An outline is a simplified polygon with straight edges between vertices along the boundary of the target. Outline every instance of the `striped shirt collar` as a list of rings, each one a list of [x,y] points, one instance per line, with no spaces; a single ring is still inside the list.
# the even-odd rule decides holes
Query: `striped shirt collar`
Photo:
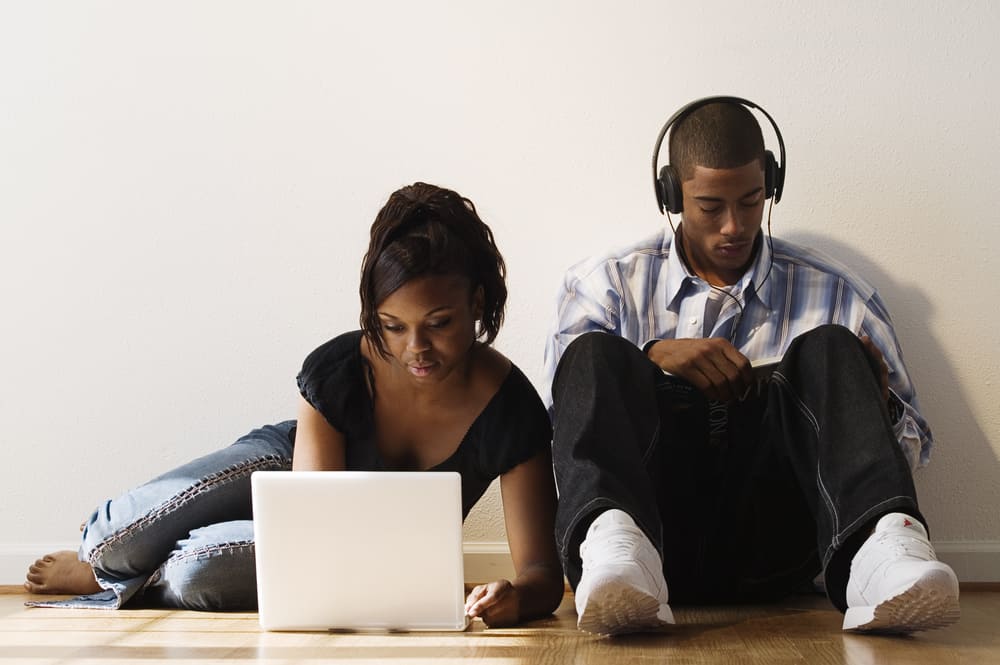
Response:
[[[755,257],[749,268],[735,285],[734,295],[742,301],[755,296],[765,308],[770,309],[769,299],[772,292],[771,285],[768,275],[772,258],[772,250],[761,229],[757,236]],[[684,262],[681,256],[682,251],[671,251],[672,240],[676,242],[679,250],[682,225],[678,228],[677,235],[668,231],[664,231],[663,253],[667,255],[667,276],[664,308],[675,312],[679,305],[679,299],[686,296],[687,288],[696,282],[707,283],[691,271]],[[761,275],[762,284],[756,284],[756,275]]]

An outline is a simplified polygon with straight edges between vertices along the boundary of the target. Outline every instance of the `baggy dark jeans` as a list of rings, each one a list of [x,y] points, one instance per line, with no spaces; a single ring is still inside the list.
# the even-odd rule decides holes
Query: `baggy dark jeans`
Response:
[[[704,402],[693,408],[679,408],[668,377],[631,342],[607,333],[588,333],[571,342],[559,363],[553,385],[554,411],[553,459],[559,496],[556,536],[567,577],[575,590],[581,576],[579,546],[591,521],[601,512],[616,507],[631,515],[660,553],[672,603],[741,602],[775,598],[803,587],[823,569],[829,598],[843,612],[851,559],[877,518],[889,512],[905,512],[921,520],[910,470],[896,440],[876,377],[861,341],[847,328],[827,324],[795,339],[772,375],[756,410],[730,418],[728,437],[709,436],[709,410],[718,406]]]

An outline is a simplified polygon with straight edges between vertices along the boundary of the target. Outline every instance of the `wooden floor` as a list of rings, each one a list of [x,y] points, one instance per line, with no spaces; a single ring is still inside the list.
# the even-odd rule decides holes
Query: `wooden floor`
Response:
[[[841,616],[820,596],[798,596],[778,605],[718,608],[673,608],[678,624],[663,633],[605,639],[576,631],[572,596],[568,594],[555,616],[515,629],[487,629],[478,621],[465,633],[381,634],[274,633],[260,631],[255,613],[204,613],[168,610],[129,610],[113,611],[24,608],[23,602],[32,596],[9,589],[0,595],[0,663],[49,664],[53,663],[152,664],[164,662],[213,663],[378,663],[400,658],[407,665],[477,661],[498,664],[668,663],[675,665],[722,663],[726,665],[800,663],[815,665],[904,663],[908,665],[1000,664],[1000,593],[993,591],[962,591],[962,620],[954,626],[909,637],[874,637],[841,633]]]

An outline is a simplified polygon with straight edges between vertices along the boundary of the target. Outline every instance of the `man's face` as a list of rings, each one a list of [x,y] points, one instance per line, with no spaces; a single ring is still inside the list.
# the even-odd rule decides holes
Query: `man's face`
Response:
[[[682,182],[683,208],[681,237],[690,267],[699,277],[716,286],[730,285],[737,282],[749,266],[753,256],[754,242],[761,226],[765,194],[764,172],[759,159],[739,167],[718,169],[696,165],[692,178]]]

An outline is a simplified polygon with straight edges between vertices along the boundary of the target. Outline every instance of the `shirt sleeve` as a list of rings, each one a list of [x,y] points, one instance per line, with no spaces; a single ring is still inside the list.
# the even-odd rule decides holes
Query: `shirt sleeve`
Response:
[[[364,365],[359,349],[361,332],[360,331],[341,335],[321,345],[307,356],[296,379],[301,396],[322,415],[332,427],[349,436],[368,423],[370,410],[366,389],[363,379]]]
[[[919,401],[904,362],[900,346],[887,310],[878,294],[874,292],[868,302],[860,333],[869,337],[882,353],[889,370],[889,389],[903,405],[901,417],[893,422],[894,432],[912,471],[927,464],[933,444],[933,435],[927,422],[921,413]]]
[[[551,387],[559,360],[570,343],[578,337],[589,332],[604,332],[621,335],[620,304],[622,296],[620,287],[615,286],[614,273],[605,261],[596,265],[571,268],[565,275],[556,299],[556,317],[554,325],[546,339],[544,354],[542,386],[540,393],[546,408],[551,415],[552,402]]]

